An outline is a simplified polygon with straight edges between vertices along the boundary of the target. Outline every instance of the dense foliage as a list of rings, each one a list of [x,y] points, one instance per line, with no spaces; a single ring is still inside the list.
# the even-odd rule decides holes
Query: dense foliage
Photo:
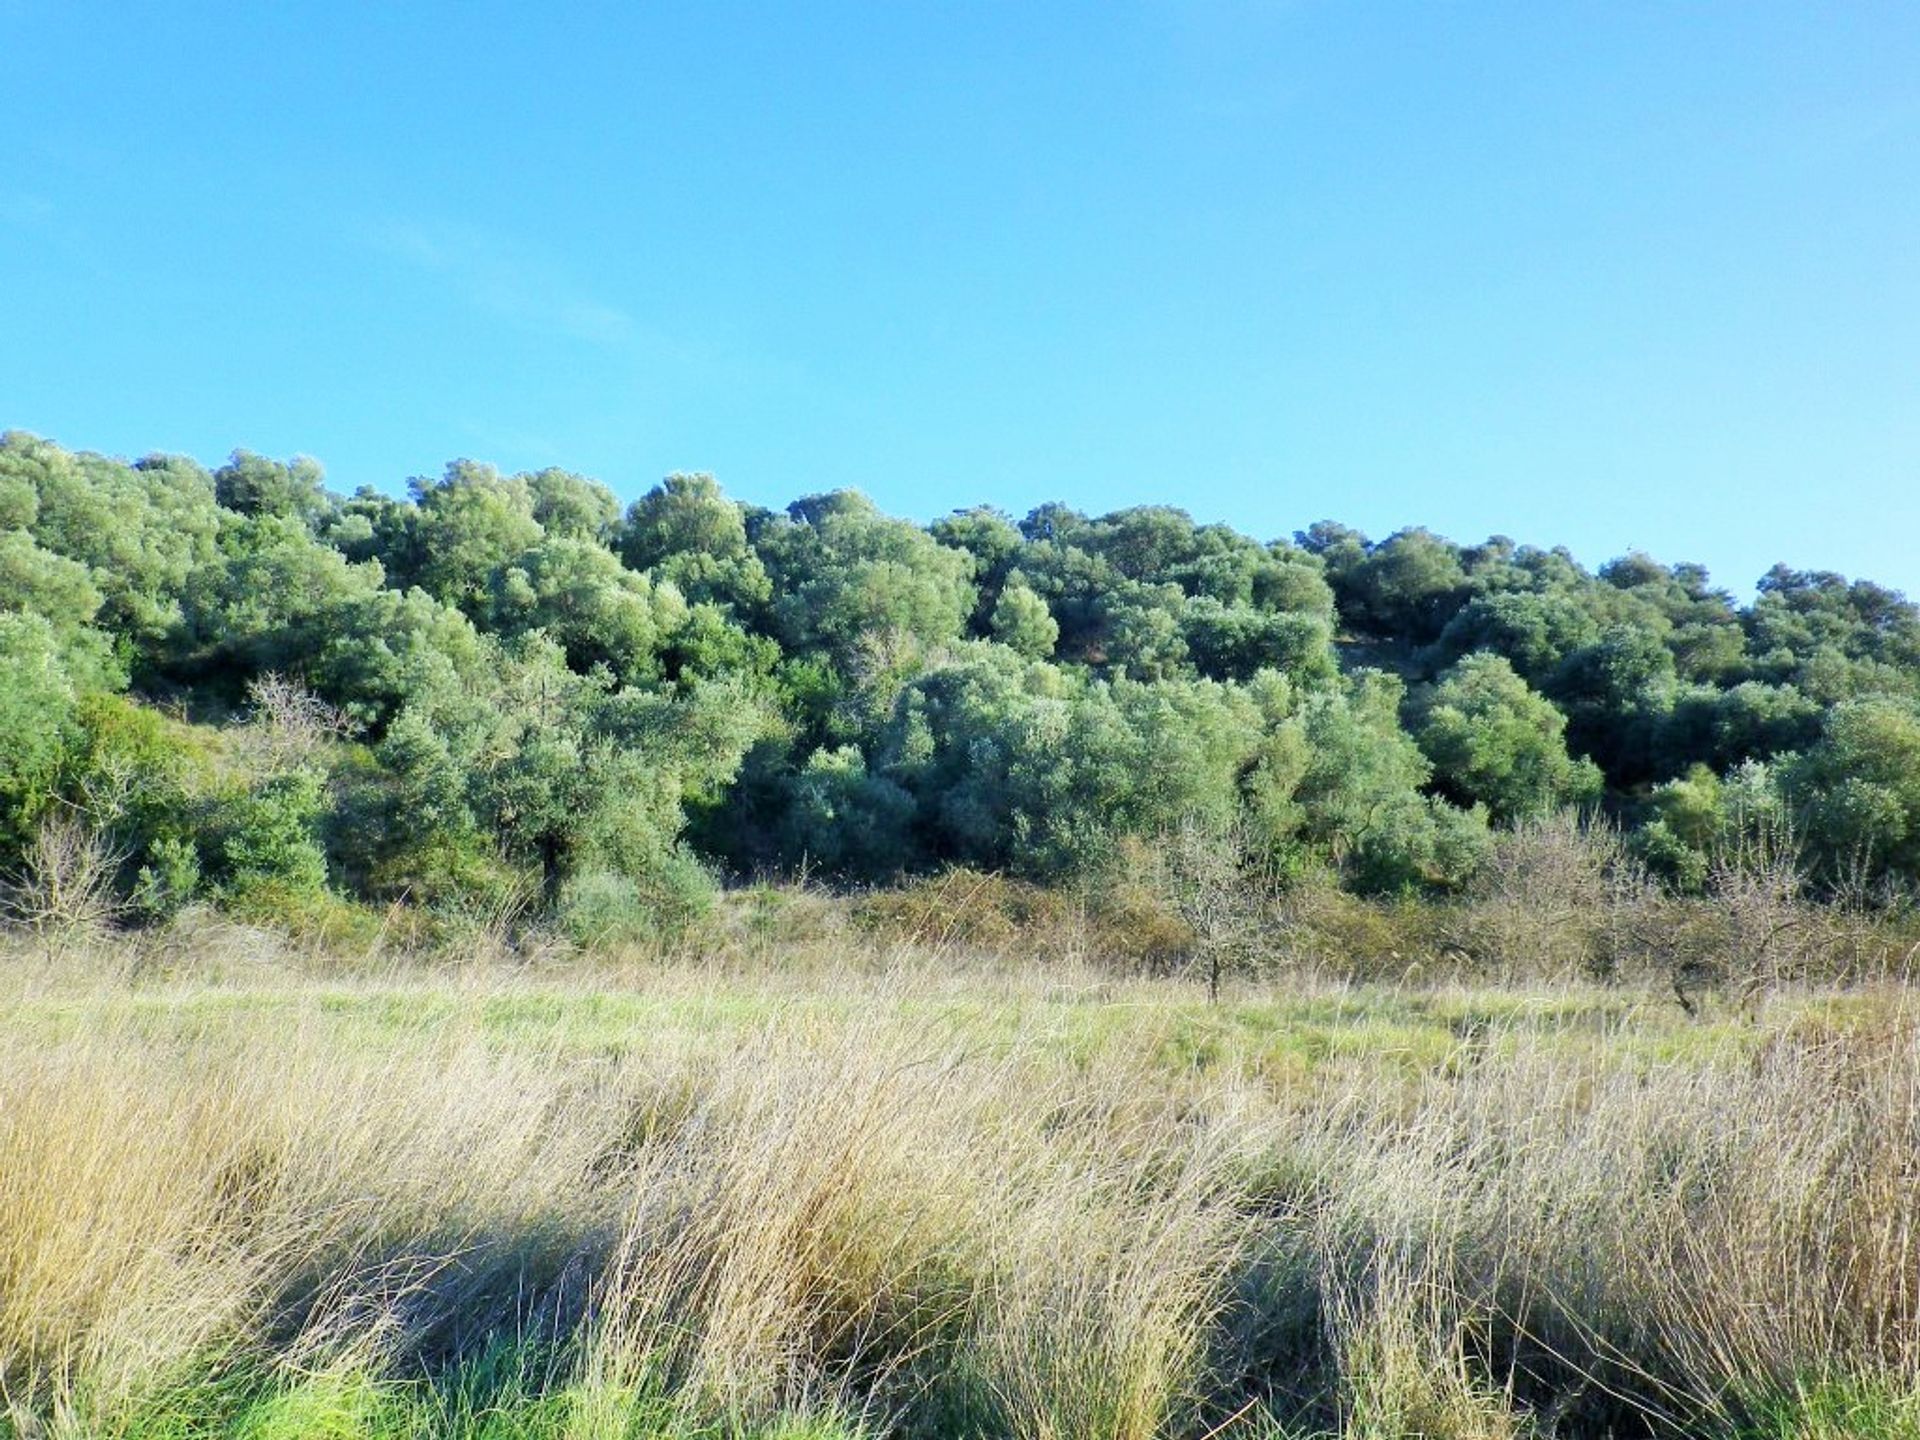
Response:
[[[625,510],[604,486],[558,469],[513,476],[464,460],[394,496],[330,494],[318,465],[239,453],[213,474],[176,455],[123,463],[13,432],[0,439],[0,871],[23,874],[49,821],[78,814],[106,835],[124,905],[156,917],[198,898],[284,910],[350,899],[474,911],[532,895],[583,938],[671,927],[700,910],[717,874],[806,871],[860,883],[957,863],[1051,881],[1093,870],[1126,838],[1229,825],[1281,874],[1329,866],[1362,891],[1446,891],[1471,879],[1494,827],[1564,807],[1605,807],[1672,884],[1697,884],[1715,847],[1760,823],[1792,831],[1821,883],[1920,876],[1920,609],[1880,585],[1776,567],[1744,607],[1695,567],[1630,555],[1588,573],[1568,554],[1496,538],[1465,548],[1417,528],[1378,541],[1329,522],[1268,544],[1160,505],[1093,517],[1053,504],[1016,519],[978,507],[923,526],[887,516],[851,490],[806,497],[777,514],[730,501],[708,476],[674,475]]]

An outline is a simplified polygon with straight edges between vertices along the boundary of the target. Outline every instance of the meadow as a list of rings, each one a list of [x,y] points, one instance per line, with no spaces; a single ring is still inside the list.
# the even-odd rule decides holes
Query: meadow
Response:
[[[1920,1433],[1920,1073],[1915,1005],[1896,980],[1702,996],[1689,1013],[1658,985],[1460,977],[1370,982],[1307,972],[1229,983],[1215,1004],[1190,977],[1138,977],[1064,956],[853,938],[752,954],[345,959],[292,950],[267,932],[209,920],[192,932],[47,949],[11,941],[0,967],[0,1435],[134,1440],[643,1437],[1034,1437],[1043,1440],[1312,1436],[1887,1435]]]

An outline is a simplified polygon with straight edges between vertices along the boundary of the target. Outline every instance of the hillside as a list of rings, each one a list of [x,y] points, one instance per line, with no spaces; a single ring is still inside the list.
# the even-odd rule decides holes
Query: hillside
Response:
[[[1326,876],[1362,894],[1448,894],[1471,883],[1501,827],[1560,810],[1606,815],[1653,874],[1680,893],[1703,885],[1715,851],[1758,834],[1789,837],[1813,889],[1908,883],[1920,874],[1920,608],[1874,583],[1776,568],[1742,606],[1697,568],[1628,555],[1588,573],[1565,552],[1494,539],[1462,547],[1416,527],[1376,541],[1329,521],[1268,542],[1158,506],[1094,517],[1044,504],[1019,521],[990,509],[958,510],[927,527],[889,517],[851,490],[802,498],[779,514],[732,502],[708,476],[674,475],[627,507],[595,481],[557,470],[511,476],[465,460],[407,494],[330,494],[317,464],[239,453],[213,473],[176,455],[123,462],[11,432],[0,446],[0,871],[33,870],[35,849],[81,828],[109,858],[118,913],[153,920],[207,899],[277,915],[400,902],[426,915],[524,904],[583,937],[664,934],[704,908],[719,878],[795,874],[859,885],[960,865],[1056,884],[1100,870],[1124,843],[1186,828],[1233,837],[1241,858],[1281,877]]]

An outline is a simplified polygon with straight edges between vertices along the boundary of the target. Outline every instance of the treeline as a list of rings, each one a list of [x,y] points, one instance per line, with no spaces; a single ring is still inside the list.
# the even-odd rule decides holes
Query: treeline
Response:
[[[1793,836],[1817,885],[1920,877],[1920,610],[1891,589],[1777,567],[1743,607],[1698,568],[1629,555],[1588,573],[1568,554],[1496,538],[1464,548],[1417,528],[1378,541],[1329,522],[1269,544],[1159,505],[1092,517],[1052,504],[1019,519],[978,507],[923,526],[887,516],[851,490],[807,497],[776,513],[730,501],[708,476],[675,475],[625,509],[605,486],[559,469],[512,476],[463,460],[408,494],[330,494],[318,465],[239,453],[213,473],[178,455],[123,462],[13,432],[0,439],[0,869],[29,891],[84,836],[119,908],[158,919],[197,899],[292,914],[349,900],[472,913],[530,894],[579,935],[673,927],[703,907],[717,876],[801,872],[860,884],[957,863],[1050,882],[1095,872],[1122,840],[1200,826],[1229,830],[1279,874],[1330,869],[1360,892],[1448,892],[1470,883],[1498,825],[1569,806],[1607,811],[1649,866],[1680,890],[1699,885],[1718,846],[1760,829]]]

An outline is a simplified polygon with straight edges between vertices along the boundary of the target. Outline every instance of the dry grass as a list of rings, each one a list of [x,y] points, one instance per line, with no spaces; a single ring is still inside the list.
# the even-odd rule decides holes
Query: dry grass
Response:
[[[830,1434],[1229,1437],[1337,1427],[1351,1434],[1501,1437],[1671,1429],[1803,1433],[1898,1433],[1920,1380],[1920,1036],[1901,991],[1783,998],[1713,1027],[1597,989],[1411,994],[1310,987],[1209,1009],[1185,986],[1056,973],[813,975],[804,986],[670,970],[567,979],[406,973],[340,984],[278,959],[252,980],[125,980],[193,968],[130,966],[103,955],[97,984],[9,965],[0,1054],[0,1385],[20,1435],[591,1435],[788,1433],[810,1415]],[[511,1353],[519,1429],[502,1428],[505,1401],[461,1399]],[[185,1401],[231,1380],[237,1399]]]

